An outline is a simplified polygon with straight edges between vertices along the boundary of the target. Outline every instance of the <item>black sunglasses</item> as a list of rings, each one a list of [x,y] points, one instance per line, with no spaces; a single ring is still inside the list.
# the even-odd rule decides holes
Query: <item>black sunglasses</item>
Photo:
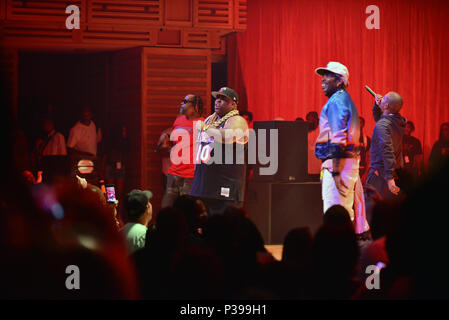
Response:
[[[190,102],[191,103],[195,103],[195,101],[191,100],[187,100],[185,99],[181,101],[181,103],[186,104]]]

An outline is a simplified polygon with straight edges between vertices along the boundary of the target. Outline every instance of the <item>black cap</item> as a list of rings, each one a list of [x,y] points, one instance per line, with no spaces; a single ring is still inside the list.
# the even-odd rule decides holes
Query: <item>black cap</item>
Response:
[[[147,190],[141,191],[143,190],[133,190],[127,194],[124,205],[127,211],[130,218],[139,218],[145,211],[147,207],[149,201],[153,195],[151,191]]]
[[[227,87],[223,87],[218,91],[214,91],[213,90],[212,95],[215,99],[219,95],[225,96],[228,98],[232,100],[237,104],[238,104],[238,96],[236,92],[232,89]]]

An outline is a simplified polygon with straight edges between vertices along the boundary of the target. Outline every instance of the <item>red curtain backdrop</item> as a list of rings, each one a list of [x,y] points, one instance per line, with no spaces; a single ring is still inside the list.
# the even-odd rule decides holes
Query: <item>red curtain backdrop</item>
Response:
[[[316,67],[325,66],[328,61],[337,61],[347,65],[350,74],[348,90],[360,113],[366,120],[365,132],[370,136],[374,125],[371,110],[373,99],[364,89],[364,85],[368,85],[376,92],[383,94],[389,91],[397,91],[404,99],[403,115],[417,126],[414,135],[423,142],[427,159],[431,147],[438,137],[440,124],[449,120],[449,32],[449,2],[430,0],[425,1],[373,0],[368,1],[340,0],[311,1],[303,0],[250,0],[248,6],[248,24],[246,32],[230,35],[228,43],[228,72],[229,86],[235,88],[242,98],[241,107],[253,112],[255,120],[268,120],[280,117],[289,120],[305,116],[308,111],[320,112],[327,99],[321,91],[320,78],[314,72]],[[364,24],[369,15],[365,11],[368,5],[377,5],[380,10],[380,30],[368,30]]]

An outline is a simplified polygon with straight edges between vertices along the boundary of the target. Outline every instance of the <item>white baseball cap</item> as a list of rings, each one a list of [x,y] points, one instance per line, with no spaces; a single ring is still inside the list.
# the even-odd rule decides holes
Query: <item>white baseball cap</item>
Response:
[[[326,67],[321,67],[316,69],[315,71],[318,75],[322,76],[326,73],[329,72],[337,74],[341,76],[343,80],[346,87],[349,85],[349,74],[348,70],[346,66],[338,62],[334,62],[332,61],[328,63]]]

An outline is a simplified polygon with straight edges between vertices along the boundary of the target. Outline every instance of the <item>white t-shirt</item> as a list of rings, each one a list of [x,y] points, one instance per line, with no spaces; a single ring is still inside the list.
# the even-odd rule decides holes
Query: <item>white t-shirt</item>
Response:
[[[147,229],[147,227],[139,223],[126,223],[120,230],[124,237],[127,245],[129,254],[131,254],[138,249],[145,247],[145,240]]]
[[[101,130],[99,129],[97,130],[95,125],[93,121],[87,126],[78,121],[72,128],[70,131],[68,140],[67,147],[78,150],[79,151],[91,153],[92,155],[96,156],[97,152],[97,145],[101,140]]]
[[[65,139],[63,135],[62,134],[58,132],[53,132],[51,137],[49,141],[44,149],[42,153],[43,156],[63,156],[67,155]]]

